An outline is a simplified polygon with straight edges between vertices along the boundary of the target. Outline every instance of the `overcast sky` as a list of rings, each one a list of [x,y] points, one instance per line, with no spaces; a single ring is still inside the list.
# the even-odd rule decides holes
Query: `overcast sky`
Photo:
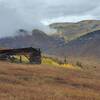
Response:
[[[74,22],[82,20],[93,19],[100,19],[100,0],[0,0],[0,37],[2,36],[6,36],[14,34],[14,31],[21,28],[26,28],[24,29],[30,30],[34,28],[45,29],[46,27],[44,26],[54,22]]]

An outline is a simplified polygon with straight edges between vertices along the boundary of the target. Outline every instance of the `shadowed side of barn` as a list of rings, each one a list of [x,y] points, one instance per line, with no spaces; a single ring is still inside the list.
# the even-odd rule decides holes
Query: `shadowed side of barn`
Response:
[[[19,62],[22,63],[22,56],[26,57],[29,61],[29,63],[36,64],[41,64],[41,50],[39,49],[34,48],[30,47],[29,48],[25,48],[11,49],[0,49],[0,60],[6,60],[14,62],[15,58],[15,56],[20,56]]]

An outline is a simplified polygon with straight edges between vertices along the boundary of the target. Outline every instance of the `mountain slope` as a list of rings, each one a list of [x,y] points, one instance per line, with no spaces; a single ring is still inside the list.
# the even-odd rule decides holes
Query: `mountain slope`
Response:
[[[63,46],[58,48],[56,52],[53,54],[56,55],[62,56],[62,55],[67,57],[67,58],[71,60],[72,59],[77,60],[77,59],[83,62],[84,61],[88,62],[87,63],[91,61],[92,62],[98,62],[99,64],[100,60],[100,30],[96,30],[98,31],[91,32],[85,35],[80,37],[81,38],[76,38],[78,39],[74,40]]]
[[[15,48],[30,47],[41,48],[42,51],[49,52],[47,51],[58,46],[62,43],[63,45],[64,41],[63,38],[56,38],[56,39],[53,37],[48,35],[41,31],[36,29],[31,32],[33,33],[27,33],[27,31],[20,29],[22,30],[17,31],[17,33],[18,35],[13,37],[9,37],[0,39],[0,47],[2,48],[6,48],[4,47],[9,48]]]
[[[57,30],[57,33],[53,35],[55,35],[57,38],[57,36],[64,37],[66,41],[68,41],[76,39],[76,38],[86,34],[90,32],[95,31],[100,29],[100,20],[83,20],[85,21],[81,21],[76,23],[54,23],[50,25],[48,25],[52,28]]]

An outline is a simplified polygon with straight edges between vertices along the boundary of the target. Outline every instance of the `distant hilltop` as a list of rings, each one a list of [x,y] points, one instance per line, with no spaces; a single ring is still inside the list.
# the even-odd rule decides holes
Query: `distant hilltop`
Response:
[[[66,41],[69,41],[81,36],[93,31],[100,30],[100,20],[85,20],[75,23],[70,22],[58,23],[53,23],[49,25],[49,27],[56,30],[55,36],[56,35],[57,36],[64,37]]]

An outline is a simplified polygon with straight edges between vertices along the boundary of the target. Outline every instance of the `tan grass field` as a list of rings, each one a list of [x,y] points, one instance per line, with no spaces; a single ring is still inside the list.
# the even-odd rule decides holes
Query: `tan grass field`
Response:
[[[100,70],[96,70],[95,67],[93,70],[87,71],[70,69],[59,67],[58,67],[55,65],[44,65],[46,64],[38,65],[20,64],[13,64],[6,62],[0,62],[0,100],[100,100]]]

